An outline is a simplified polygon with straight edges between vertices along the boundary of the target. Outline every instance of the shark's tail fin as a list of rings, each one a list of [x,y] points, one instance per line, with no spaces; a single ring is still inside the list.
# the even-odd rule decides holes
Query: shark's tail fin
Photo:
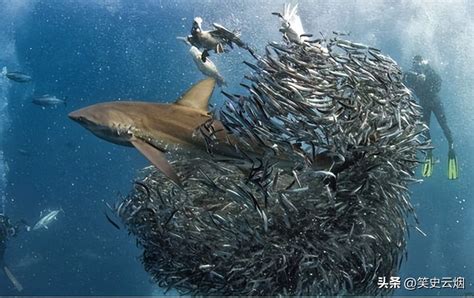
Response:
[[[2,69],[1,73],[2,75],[6,75],[8,71],[7,72],[7,68],[5,65]]]
[[[3,265],[3,269],[6,275],[12,283],[17,290],[19,292],[21,292],[23,290],[23,286],[20,283],[11,272],[7,266],[5,265]]]

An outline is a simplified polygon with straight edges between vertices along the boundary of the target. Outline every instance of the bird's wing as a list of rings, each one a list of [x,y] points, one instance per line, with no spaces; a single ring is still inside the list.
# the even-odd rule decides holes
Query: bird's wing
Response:
[[[233,32],[221,25],[216,23],[213,23],[215,30],[214,30],[210,32],[212,35],[221,39],[225,42],[228,43],[234,43],[238,46],[243,48],[247,48],[247,46],[240,38],[240,34],[236,32]]]
[[[290,28],[297,33],[298,37],[306,33],[305,32],[301,21],[300,15],[299,17],[297,9],[298,8],[298,4],[297,4],[292,8],[291,9],[291,4],[288,4],[284,6],[283,19],[285,20],[290,24]]]

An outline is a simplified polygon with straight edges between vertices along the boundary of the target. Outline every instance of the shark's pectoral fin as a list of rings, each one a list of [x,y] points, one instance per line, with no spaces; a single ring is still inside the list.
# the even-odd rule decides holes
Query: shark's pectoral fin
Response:
[[[180,187],[182,187],[181,181],[174,170],[168,162],[166,158],[164,153],[146,142],[136,138],[130,141],[136,149],[140,151],[144,156],[166,176],[170,179],[177,185]]]

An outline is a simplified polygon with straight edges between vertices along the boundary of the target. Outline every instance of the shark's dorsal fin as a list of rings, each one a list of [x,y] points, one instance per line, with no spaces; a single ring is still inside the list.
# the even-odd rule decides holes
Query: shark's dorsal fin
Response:
[[[203,111],[208,112],[208,104],[216,83],[215,79],[211,78],[207,78],[199,82],[194,85],[189,89],[177,100],[175,104],[189,107],[197,109]]]

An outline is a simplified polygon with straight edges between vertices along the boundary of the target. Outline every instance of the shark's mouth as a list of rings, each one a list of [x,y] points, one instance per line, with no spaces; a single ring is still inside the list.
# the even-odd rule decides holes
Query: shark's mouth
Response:
[[[127,126],[116,124],[114,124],[110,127],[102,125],[93,124],[93,127],[87,126],[92,133],[98,137],[111,142],[117,144],[125,146],[131,146],[130,141],[134,134],[135,129],[131,125]]]

